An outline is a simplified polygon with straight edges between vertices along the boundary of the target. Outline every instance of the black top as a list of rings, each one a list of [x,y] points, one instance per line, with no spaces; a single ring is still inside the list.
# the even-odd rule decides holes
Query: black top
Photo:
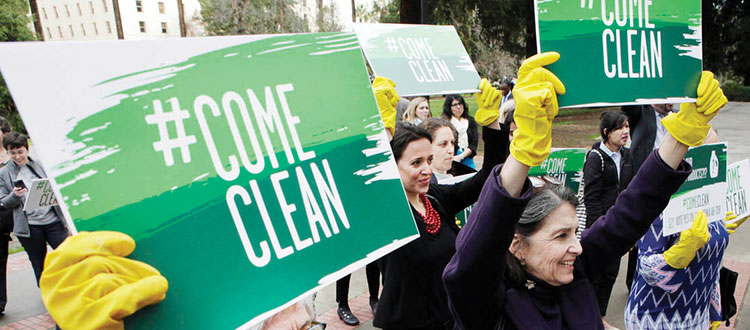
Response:
[[[452,329],[453,320],[448,307],[447,297],[442,282],[442,273],[455,251],[455,241],[458,229],[455,223],[455,214],[477,201],[483,185],[493,168],[502,158],[498,151],[504,132],[497,130],[485,130],[483,137],[485,144],[485,157],[482,169],[470,179],[454,185],[445,185],[431,184],[428,193],[431,203],[441,217],[441,227],[437,233],[431,235],[426,231],[424,221],[420,214],[412,207],[412,212],[421,237],[378,260],[383,276],[383,289],[373,324],[377,327],[388,329],[410,329],[415,328]]]
[[[621,169],[619,179],[617,177],[617,170],[614,161],[604,151],[600,150],[601,142],[597,142],[592,146],[592,150],[587,155],[583,170],[584,174],[584,201],[586,208],[586,228],[588,228],[614,204],[616,199],[620,192],[627,188],[634,174],[631,155],[628,148],[622,147],[620,150],[621,155],[620,164]],[[593,151],[597,149],[598,153]],[[604,169],[602,173],[602,164]]]
[[[633,172],[636,172],[653,150],[656,136],[657,125],[653,107],[650,105],[633,105],[622,107],[622,111],[626,113],[630,127],[632,142],[630,148],[633,161]]]

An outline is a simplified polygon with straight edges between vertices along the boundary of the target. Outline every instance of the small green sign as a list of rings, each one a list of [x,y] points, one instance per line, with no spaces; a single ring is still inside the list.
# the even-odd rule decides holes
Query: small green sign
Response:
[[[529,176],[550,176],[557,179],[574,192],[578,192],[581,182],[583,166],[586,154],[586,149],[582,148],[554,148],[547,159],[539,166],[533,167],[529,170]]]
[[[359,45],[353,32],[312,34],[79,43],[0,43],[0,67],[69,219],[78,230],[113,230],[128,233],[138,243],[132,258],[152,264],[169,280],[166,300],[125,319],[128,329],[232,329],[256,323],[289,303],[328,284],[419,236],[380,119]]]
[[[398,24],[355,24],[354,28],[370,65],[376,75],[386,77],[396,82],[396,91],[402,96],[456,94],[476,92],[480,79],[476,70],[453,26],[412,25]]]
[[[561,60],[547,67],[565,83],[567,93],[558,97],[561,108],[599,105],[609,105],[694,102],[702,66],[701,2],[697,0],[632,0],[628,1],[612,0],[579,0],[568,1],[536,0],[537,36],[538,52],[556,51],[561,54]]]
[[[726,177],[727,173],[727,143],[718,143],[691,148],[685,156],[685,160],[692,165],[693,170],[689,177],[672,197],[662,215],[664,220],[663,235],[670,235],[689,228],[696,213],[701,210],[705,213],[709,222],[724,220],[726,210],[725,199],[727,195]]]

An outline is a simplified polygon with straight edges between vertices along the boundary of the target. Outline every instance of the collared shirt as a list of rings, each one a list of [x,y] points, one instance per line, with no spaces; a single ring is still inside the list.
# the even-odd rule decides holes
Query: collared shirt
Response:
[[[655,110],[654,109],[654,113],[656,122],[656,134],[653,147],[652,149],[655,150],[659,148],[663,140],[667,133],[667,129],[664,126],[660,120],[667,116],[661,114]]]
[[[621,157],[622,159],[621,152],[620,153],[621,148],[617,151],[614,152],[610,150],[606,147],[604,143],[601,143],[599,147],[600,151],[601,150],[611,158],[614,162],[616,166],[617,175],[617,179],[619,183],[621,165]]]

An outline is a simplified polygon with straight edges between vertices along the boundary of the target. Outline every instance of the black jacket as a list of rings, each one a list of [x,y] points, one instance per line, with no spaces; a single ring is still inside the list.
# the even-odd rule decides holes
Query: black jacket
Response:
[[[633,105],[631,106],[623,106],[622,111],[626,113],[629,122],[632,142],[630,147],[634,170],[637,171],[653,150],[655,141],[657,128],[656,123],[655,111],[651,105]]]
[[[628,148],[622,147],[620,151],[622,156],[620,163],[621,168],[619,182],[617,178],[617,170],[614,161],[604,152],[600,150],[601,142],[597,142],[592,146],[592,150],[597,150],[598,152],[589,151],[584,164],[584,201],[586,208],[586,228],[588,228],[614,204],[620,192],[626,189],[634,174],[633,161]]]

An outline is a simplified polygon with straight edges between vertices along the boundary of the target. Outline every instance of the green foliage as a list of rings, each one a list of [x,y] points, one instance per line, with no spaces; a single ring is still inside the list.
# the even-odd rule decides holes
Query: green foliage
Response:
[[[732,80],[726,82],[722,85],[722,89],[729,100],[731,101],[750,102],[750,86],[744,86]]]
[[[400,23],[399,1],[395,0],[377,0],[373,2],[373,7],[369,12],[364,5],[357,6],[356,15],[361,21],[375,23]]]
[[[309,32],[308,24],[303,17],[298,16],[294,8],[296,1],[290,0],[199,0],[202,9],[201,14],[209,35],[265,34],[278,33],[292,33]]]
[[[332,2],[331,6],[322,6],[322,0],[318,0],[318,8],[319,8],[316,19],[316,26],[318,32],[335,32],[342,31],[343,27],[339,25],[336,21],[335,16],[335,3]]]
[[[750,1],[742,0],[704,0],[702,4],[703,20],[703,43],[704,65],[706,69],[718,74],[722,73],[731,76],[738,76],[740,82],[750,83],[750,32]]]
[[[26,25],[31,21],[27,16],[28,4],[25,0],[2,0],[0,3],[0,41],[30,41],[35,40],[33,33]],[[18,113],[15,103],[11,97],[6,84],[0,73],[0,115],[6,118],[11,124],[15,131],[25,132],[25,129]]]

